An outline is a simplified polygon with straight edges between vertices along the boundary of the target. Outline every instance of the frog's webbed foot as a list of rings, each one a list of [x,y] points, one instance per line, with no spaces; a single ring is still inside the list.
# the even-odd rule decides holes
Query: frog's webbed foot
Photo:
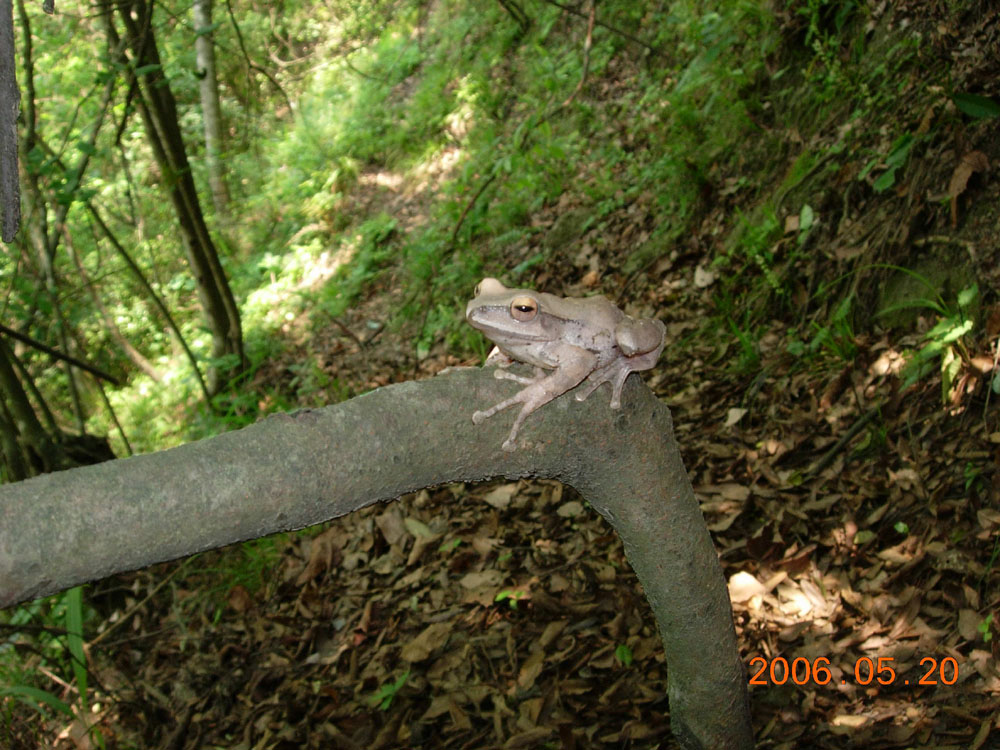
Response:
[[[618,360],[599,370],[594,371],[587,379],[582,387],[577,390],[576,399],[582,401],[588,397],[601,385],[606,382],[610,383],[612,387],[612,394],[609,406],[614,410],[621,408],[621,399],[623,387],[628,376],[633,370],[626,361]]]

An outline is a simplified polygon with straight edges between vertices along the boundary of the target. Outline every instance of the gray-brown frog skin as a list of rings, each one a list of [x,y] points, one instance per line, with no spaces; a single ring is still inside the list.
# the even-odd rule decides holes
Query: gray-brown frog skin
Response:
[[[519,428],[530,413],[569,390],[582,384],[576,395],[577,400],[584,400],[601,384],[608,382],[612,386],[611,409],[620,409],[623,385],[631,372],[650,369],[655,365],[665,345],[665,325],[656,319],[636,319],[626,315],[605,297],[565,298],[532,290],[506,288],[498,279],[486,278],[476,287],[475,296],[467,305],[466,320],[496,345],[486,362],[506,369],[515,360],[536,367],[535,377],[527,378],[502,370],[495,371],[496,378],[513,380],[527,386],[514,396],[484,411],[476,411],[471,419],[477,424],[514,404],[523,404],[502,447],[505,451],[514,451]]]

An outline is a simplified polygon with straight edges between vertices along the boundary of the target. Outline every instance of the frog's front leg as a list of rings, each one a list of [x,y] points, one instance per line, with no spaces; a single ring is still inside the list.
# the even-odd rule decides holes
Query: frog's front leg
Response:
[[[502,445],[504,451],[514,451],[518,430],[528,415],[540,407],[579,384],[593,369],[596,358],[591,352],[581,351],[580,355],[571,363],[561,366],[546,377],[531,379],[525,379],[529,384],[517,394],[486,410],[476,411],[473,415],[473,423],[478,424],[497,413],[518,403],[523,405],[515,420],[508,437]]]
[[[509,356],[498,347],[494,347],[491,351],[486,360],[483,366],[495,366],[494,377],[498,379],[506,379],[515,381],[523,385],[529,385],[545,377],[546,373],[543,369],[537,366],[534,367],[535,372],[532,377],[528,377],[516,374],[507,369],[517,361]]]
[[[519,375],[508,370],[496,369],[493,376],[497,379],[503,379],[515,381],[523,385],[531,385],[546,378],[546,372],[541,368],[536,366],[534,375],[530,377]]]

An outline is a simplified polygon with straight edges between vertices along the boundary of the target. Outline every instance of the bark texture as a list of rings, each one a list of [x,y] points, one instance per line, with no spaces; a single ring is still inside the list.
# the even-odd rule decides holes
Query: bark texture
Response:
[[[497,415],[478,427],[470,420],[473,410],[494,403],[520,385],[494,379],[492,372],[467,368],[427,380],[390,386],[332,407],[272,416],[248,428],[166,451],[44,476],[0,488],[0,607],[93,579],[279,531],[305,527],[427,486],[501,476],[556,478],[578,489],[621,535],[629,560],[647,595],[658,624],[668,666],[672,727],[683,748],[745,749],[753,746],[745,677],[737,649],[727,590],[713,545],[680,458],[668,409],[634,376],[628,381],[621,411],[609,410],[605,388],[581,403],[567,393],[530,416],[512,454],[500,449],[514,415]]]
[[[195,42],[197,73],[199,80],[199,94],[202,111],[208,178],[216,216],[225,223],[228,219],[229,194],[224,174],[222,158],[222,119],[215,62],[212,15],[212,0],[194,0],[193,13],[196,37]]]
[[[16,125],[20,101],[20,93],[16,82],[13,29],[13,6],[11,0],[0,0],[0,238],[5,242],[12,242],[20,224],[20,198],[18,176],[18,145]]]

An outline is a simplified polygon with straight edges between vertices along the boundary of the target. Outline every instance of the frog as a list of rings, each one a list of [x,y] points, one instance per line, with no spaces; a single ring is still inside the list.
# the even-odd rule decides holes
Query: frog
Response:
[[[630,373],[647,370],[655,366],[665,345],[667,327],[655,318],[635,318],[625,313],[604,296],[564,297],[528,289],[508,288],[495,278],[485,278],[476,287],[473,299],[466,304],[466,321],[495,344],[485,365],[496,365],[495,378],[512,380],[526,386],[516,394],[487,409],[474,411],[472,421],[477,425],[501,411],[519,404],[521,408],[502,447],[504,451],[515,451],[519,429],[530,414],[554,399],[575,388],[577,401],[583,401],[605,382],[611,385],[610,409],[620,410],[624,384]],[[533,377],[526,377],[506,370],[515,362],[525,363],[536,368]]]

